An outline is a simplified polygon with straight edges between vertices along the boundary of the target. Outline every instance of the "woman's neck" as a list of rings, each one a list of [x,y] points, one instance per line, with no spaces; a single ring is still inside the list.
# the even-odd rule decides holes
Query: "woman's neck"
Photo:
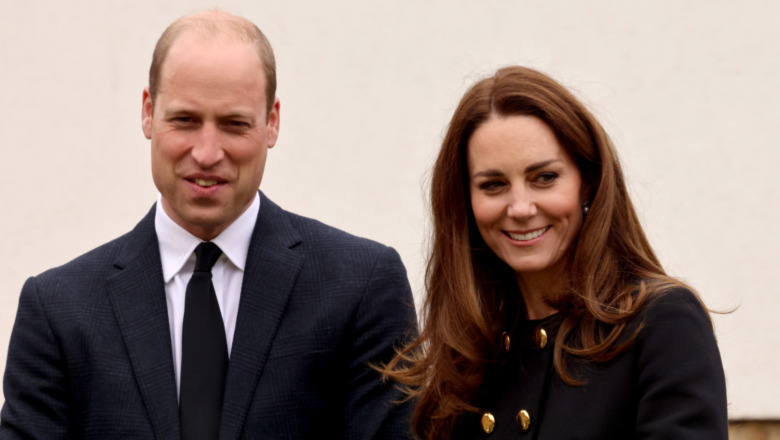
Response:
[[[526,311],[527,319],[532,320],[543,319],[558,312],[558,310],[550,306],[547,300],[558,294],[561,290],[562,282],[562,277],[554,276],[545,276],[541,274],[526,274],[522,275],[516,272],[515,276],[517,283],[522,295]]]

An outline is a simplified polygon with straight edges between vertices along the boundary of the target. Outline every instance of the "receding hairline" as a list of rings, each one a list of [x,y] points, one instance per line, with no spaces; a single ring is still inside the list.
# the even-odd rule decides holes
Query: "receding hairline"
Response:
[[[226,38],[230,41],[250,43],[255,47],[262,66],[265,78],[265,91],[268,111],[272,106],[275,98],[276,84],[276,68],[274,54],[269,41],[256,25],[248,19],[215,9],[184,16],[178,19],[166,28],[156,44],[149,74],[149,90],[153,103],[158,93],[163,65],[172,46],[183,34],[194,34],[199,37],[206,39]]]
[[[210,10],[181,17],[171,24],[168,29],[172,32],[174,39],[186,31],[194,31],[205,37],[227,36],[243,42],[253,42],[261,38],[262,33],[256,25],[247,19],[242,17],[233,15],[227,12],[219,10]]]

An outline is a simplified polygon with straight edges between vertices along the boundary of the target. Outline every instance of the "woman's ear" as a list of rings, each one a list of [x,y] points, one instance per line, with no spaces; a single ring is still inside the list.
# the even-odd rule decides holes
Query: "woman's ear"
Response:
[[[583,186],[580,196],[580,202],[582,206],[590,206],[592,202],[593,196],[593,192],[591,187],[587,186]]]

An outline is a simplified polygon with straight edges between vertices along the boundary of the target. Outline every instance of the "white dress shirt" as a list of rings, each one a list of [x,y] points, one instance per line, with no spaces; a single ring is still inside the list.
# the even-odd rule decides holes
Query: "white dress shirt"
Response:
[[[195,262],[194,250],[202,240],[188,232],[173,221],[163,209],[159,195],[155,217],[155,227],[160,251],[170,329],[177,393],[180,388],[180,381],[182,350],[182,328],[185,304],[186,288],[194,270]],[[258,193],[248,209],[226,229],[211,241],[218,245],[223,253],[212,268],[212,280],[224,323],[228,352],[230,356],[235,328],[246,261],[250,242],[260,207],[260,199]]]

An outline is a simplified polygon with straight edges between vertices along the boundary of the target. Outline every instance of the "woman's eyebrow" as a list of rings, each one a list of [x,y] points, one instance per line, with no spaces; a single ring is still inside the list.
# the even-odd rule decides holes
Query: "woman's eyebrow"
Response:
[[[473,177],[498,177],[503,176],[503,172],[500,171],[495,169],[489,169],[487,170],[481,171],[474,173]]]
[[[559,162],[561,160],[559,159],[551,159],[545,161],[539,162],[532,164],[525,168],[525,172],[526,174],[531,173],[540,169],[548,166],[555,162]]]

